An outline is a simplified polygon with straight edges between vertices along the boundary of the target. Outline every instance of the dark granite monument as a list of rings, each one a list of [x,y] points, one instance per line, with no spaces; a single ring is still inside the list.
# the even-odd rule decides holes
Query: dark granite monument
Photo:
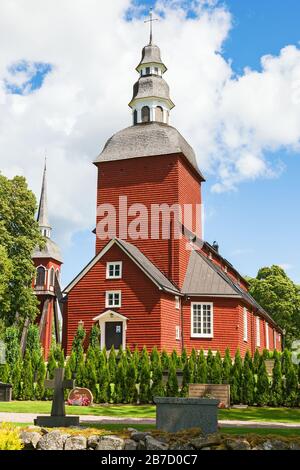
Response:
[[[66,416],[65,409],[64,389],[71,389],[75,387],[75,380],[64,380],[64,376],[65,368],[57,368],[55,372],[54,380],[45,380],[45,387],[50,389],[54,389],[54,395],[53,399],[51,412],[51,416],[39,416],[34,420],[34,424],[38,426],[45,427],[62,427],[79,426],[79,416]]]
[[[219,400],[204,398],[187,398],[165,397],[158,397],[154,399],[156,406],[156,425],[157,429],[172,433],[193,428],[200,428],[204,434],[212,434],[217,432],[218,428],[218,410]]]
[[[7,384],[0,382],[0,401],[11,401],[12,399],[12,386],[11,384]]]

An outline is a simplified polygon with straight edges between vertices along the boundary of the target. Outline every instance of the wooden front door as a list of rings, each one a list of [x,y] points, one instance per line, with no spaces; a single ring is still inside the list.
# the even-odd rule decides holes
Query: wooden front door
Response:
[[[110,350],[113,345],[115,349],[119,349],[122,345],[123,339],[123,322],[106,322],[105,325],[105,346],[107,350]]]

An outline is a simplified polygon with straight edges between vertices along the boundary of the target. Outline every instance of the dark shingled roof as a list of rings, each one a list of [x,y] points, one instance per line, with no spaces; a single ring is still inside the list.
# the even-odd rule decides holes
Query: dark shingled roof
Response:
[[[94,162],[95,163],[110,161],[122,160],[134,158],[161,155],[166,155],[180,153],[184,154],[185,156],[204,182],[204,178],[198,167],[194,151],[177,129],[164,123],[154,122],[149,123],[144,123],[132,126],[118,132],[107,141],[103,150]]]
[[[166,66],[162,63],[160,48],[157,46],[152,44],[148,44],[150,45],[145,46],[142,51],[142,58],[137,68],[138,71],[142,65],[143,66],[147,64],[154,63],[163,65],[165,71],[167,70]]]
[[[141,77],[135,84],[133,88],[133,97],[129,107],[134,100],[149,98],[150,97],[154,97],[166,100],[171,103],[171,109],[175,106],[170,97],[170,91],[169,86],[163,78],[159,76],[152,75],[148,76]]]

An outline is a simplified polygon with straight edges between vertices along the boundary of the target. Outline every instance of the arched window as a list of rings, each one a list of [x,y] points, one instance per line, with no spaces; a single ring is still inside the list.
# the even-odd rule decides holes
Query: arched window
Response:
[[[142,109],[142,122],[150,122],[150,108],[148,106],[144,106]]]
[[[45,268],[41,266],[37,268],[36,282],[35,285],[41,287],[43,287],[45,283]]]
[[[52,287],[54,287],[55,281],[55,272],[53,266],[50,271],[50,280],[49,285]]]
[[[138,114],[137,110],[134,110],[133,117],[134,124],[135,126],[138,122]]]
[[[159,106],[157,106],[156,109],[156,121],[161,122],[163,122],[163,108]]]

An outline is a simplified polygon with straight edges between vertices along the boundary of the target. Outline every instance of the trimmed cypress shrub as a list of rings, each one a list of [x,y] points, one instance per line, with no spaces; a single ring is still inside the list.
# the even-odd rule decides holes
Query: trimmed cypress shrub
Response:
[[[275,359],[274,367],[272,373],[271,397],[270,400],[271,405],[277,407],[282,405],[283,403],[283,383],[281,367],[281,363],[279,355],[274,355]]]
[[[254,374],[257,374],[258,372],[259,367],[260,363],[260,354],[258,349],[256,349],[254,356],[253,364],[253,368]]]
[[[94,349],[100,346],[100,329],[98,324],[94,324],[91,329],[89,339],[89,345]]]
[[[207,368],[207,383],[211,383],[211,371],[214,358],[213,359],[213,354],[210,348],[208,351],[208,353],[206,358]]]
[[[114,399],[115,403],[125,403],[126,401],[126,372],[125,361],[121,357],[118,362],[116,374],[115,378]]]
[[[208,383],[207,382],[207,362],[203,350],[201,350],[197,359],[197,375],[196,382],[202,384]]]
[[[163,370],[165,370],[169,369],[170,362],[170,358],[168,354],[164,349],[161,354],[161,361]]]
[[[8,383],[9,382],[10,370],[8,364],[9,363],[4,363],[6,364],[0,364],[0,381],[4,383]]]
[[[232,362],[229,349],[228,347],[225,352],[225,355],[222,364],[222,383],[225,384],[229,384],[230,382],[230,377],[232,365]]]
[[[222,362],[221,357],[219,352],[217,352],[212,362],[211,368],[210,383],[215,384],[221,384],[222,382]]]
[[[299,392],[298,387],[298,380],[296,368],[292,362],[290,364],[286,366],[287,368],[285,378],[285,405],[290,407],[294,407],[297,406],[298,402],[298,396]]]
[[[34,398],[34,383],[32,365],[31,359],[29,351],[26,351],[23,363],[22,374],[22,399],[25,400],[33,400]]]
[[[53,349],[54,353],[54,357],[57,363],[57,367],[59,368],[63,368],[65,367],[65,363],[64,352],[62,348],[61,349],[61,345],[57,344]]]
[[[243,369],[243,365],[239,349],[236,352],[234,362],[232,366],[231,373],[230,381],[231,389],[231,400],[233,404],[240,404],[242,400],[242,391]]]
[[[190,357],[190,361],[188,358],[186,361],[183,368],[183,376],[182,387],[180,395],[183,397],[186,397],[188,393],[188,386],[192,381],[191,364],[193,367],[193,361]]]
[[[116,353],[113,345],[109,353],[108,362],[109,375],[110,377],[111,383],[115,383],[116,373],[117,364],[116,359]]]
[[[150,363],[148,353],[146,348],[144,347],[142,351],[141,358],[140,380],[139,393],[139,399],[140,403],[148,403],[151,399],[150,375]]]
[[[128,363],[128,364],[126,372],[125,385],[125,392],[126,390],[125,399],[126,403],[136,403],[137,401],[137,388],[136,384],[137,376],[137,370],[135,366],[135,364],[131,359]]]
[[[242,403],[245,404],[249,405],[253,405],[254,401],[255,393],[255,381],[253,373],[251,366],[252,362],[250,356],[250,359],[245,357],[243,368],[242,391],[241,395],[242,397]]]
[[[257,405],[262,406],[266,406],[270,401],[270,389],[269,378],[267,372],[264,358],[261,355],[260,363],[258,371],[256,389],[256,401]]]
[[[166,387],[166,391],[167,397],[177,397],[179,392],[178,387],[178,383],[176,371],[176,367],[172,360],[171,362],[170,360],[168,379]]]
[[[281,357],[282,374],[285,376],[286,375],[291,363],[291,352],[286,349],[285,348]]]
[[[151,392],[152,402],[154,397],[159,397],[164,396],[163,376],[163,372],[160,357],[158,361],[152,369],[152,379]]]
[[[181,362],[183,366],[186,362],[188,358],[188,357],[187,353],[186,348],[184,348],[181,355]]]
[[[95,356],[90,353],[90,355],[86,360],[85,367],[86,373],[85,382],[85,386],[89,389],[90,389],[93,395],[94,401],[98,402],[97,401],[98,396],[97,383],[98,382],[97,377],[95,365]]]
[[[103,361],[101,367],[101,368],[98,373],[99,386],[98,391],[98,399],[99,403],[106,403],[110,401],[111,395],[111,389],[109,371],[108,365],[106,361]]]
[[[44,360],[42,356],[40,356],[39,361],[37,368],[36,376],[35,397],[38,400],[42,400],[44,397],[45,392],[45,388],[44,384],[46,376],[46,368]]]

